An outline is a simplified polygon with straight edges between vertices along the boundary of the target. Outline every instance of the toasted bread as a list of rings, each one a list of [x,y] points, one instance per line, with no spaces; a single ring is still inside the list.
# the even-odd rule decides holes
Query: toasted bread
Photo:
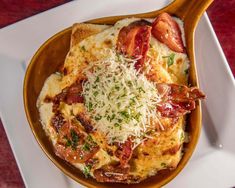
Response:
[[[94,35],[110,27],[111,26],[105,25],[92,24],[82,23],[75,23],[72,27],[72,32],[71,37],[70,48],[74,46],[84,39],[92,35]]]

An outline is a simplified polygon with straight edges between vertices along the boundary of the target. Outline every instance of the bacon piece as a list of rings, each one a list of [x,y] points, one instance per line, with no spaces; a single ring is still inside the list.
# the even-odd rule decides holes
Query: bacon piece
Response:
[[[58,140],[55,146],[55,151],[56,155],[65,160],[69,162],[74,162],[83,163],[89,160],[98,152],[99,148],[99,146],[94,142],[90,140],[90,137],[85,135],[85,133],[81,132],[78,128],[78,127],[67,122],[68,123],[64,124],[59,131],[59,135]]]
[[[179,26],[175,20],[167,13],[163,13],[159,15],[153,23],[152,26],[152,32],[153,36],[161,42],[165,44],[172,50],[176,52],[184,53],[185,52],[180,30]]]
[[[93,131],[93,127],[90,119],[85,113],[80,113],[76,115],[76,118],[81,124],[85,129],[87,133],[91,133]]]
[[[142,20],[141,21],[137,21],[132,23],[127,26],[122,28],[119,33],[117,43],[117,50],[121,53],[130,57],[135,58],[140,58],[136,61],[138,62],[135,64],[136,69],[139,69],[144,64],[149,46],[149,44],[151,33],[151,26],[149,26],[149,22]]]
[[[157,83],[157,89],[160,95],[162,95],[162,97],[164,100],[168,100],[171,99],[177,101],[194,100],[201,98],[205,98],[205,96],[198,88],[194,87],[188,87],[184,85],[172,84],[163,83],[159,83],[158,85]]]
[[[195,101],[191,100],[183,102],[175,102],[170,100],[162,104],[158,104],[157,109],[161,114],[161,116],[166,117],[174,118],[179,116],[184,115],[195,109]]]
[[[74,103],[81,103],[83,102],[83,98],[80,94],[82,90],[81,85],[73,85],[69,87],[67,93],[66,100],[65,102],[70,105]]]
[[[194,87],[189,88],[186,86],[174,84],[170,84],[160,83],[162,84],[157,84],[157,88],[160,95],[162,95],[162,102],[158,103],[157,105],[157,109],[161,114],[161,116],[166,117],[173,118],[178,117],[182,115],[184,115],[195,109],[195,102],[196,100],[201,98],[205,98],[205,96],[198,88]]]
[[[83,85],[76,83],[68,87],[64,88],[61,93],[57,94],[53,99],[53,112],[57,112],[60,104],[61,102],[65,102],[65,103],[70,105],[76,103],[83,103],[84,99],[83,98],[80,94],[82,90],[82,86]]]
[[[80,148],[79,148],[75,150],[70,147],[66,147],[66,146],[59,144],[57,144],[55,145],[56,155],[65,160],[72,163],[83,163],[87,161],[93,157],[97,152],[100,149],[97,147],[93,148],[92,150],[88,152],[89,151],[84,151]]]
[[[133,152],[132,147],[132,143],[130,139],[126,140],[123,144],[118,144],[118,148],[115,152],[115,154],[120,160],[120,165],[124,167],[125,166],[127,165],[132,156]]]
[[[58,132],[65,123],[66,123],[64,118],[62,114],[61,113],[58,113],[54,114],[54,115],[51,120],[51,124],[54,129]]]
[[[190,88],[184,85],[173,84],[159,83],[161,84],[157,84],[157,89],[161,96],[162,94],[164,99],[170,99],[180,101],[189,100],[193,100],[201,98],[204,98],[205,96],[198,88],[194,87],[190,87]]]
[[[129,166],[124,167],[118,166],[107,165],[107,166],[101,168],[94,171],[94,175],[97,181],[100,182],[113,182],[122,183],[126,183],[128,179],[128,175],[130,168]]]

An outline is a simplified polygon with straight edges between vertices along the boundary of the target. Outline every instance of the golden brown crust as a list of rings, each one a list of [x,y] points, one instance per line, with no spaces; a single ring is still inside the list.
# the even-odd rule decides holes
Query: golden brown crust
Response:
[[[81,85],[86,78],[85,74],[82,72],[90,63],[103,58],[103,54],[101,55],[96,52],[103,48],[111,48],[115,46],[116,42],[116,29],[107,29],[111,26],[105,25],[101,25],[81,23],[73,24],[72,31],[70,49],[65,61],[63,72],[63,77],[60,88],[67,92],[66,88],[72,88],[72,92],[62,93],[66,96],[59,97],[59,114],[53,120],[53,127],[55,127],[55,134],[62,134],[54,136],[57,138],[55,146],[56,154],[63,159],[69,162],[82,170],[84,165],[86,170],[85,175],[88,173],[98,181],[103,182],[137,183],[155,174],[159,169],[176,168],[181,157],[182,145],[183,141],[180,136],[183,131],[185,122],[183,117],[177,118],[159,118],[159,121],[153,127],[143,142],[134,149],[130,141],[124,144],[108,144],[104,134],[98,131],[92,126],[92,122],[89,116],[86,112],[85,104],[80,103],[80,93],[72,87],[74,83]],[[161,56],[153,47],[152,49],[156,54],[148,57],[153,57],[153,60],[149,62],[152,67],[147,76],[149,80],[158,83],[174,83],[168,68],[164,67],[162,62],[155,61],[156,58]],[[51,102],[53,101],[49,96],[45,101]],[[177,64],[183,64],[180,60]],[[79,129],[74,128],[76,124]],[[98,45],[96,47],[96,40]],[[59,131],[60,129],[65,131]]]
[[[106,29],[110,27],[111,26],[105,25],[92,24],[82,23],[75,23],[72,27],[72,32],[71,37],[70,48],[74,46],[84,39],[92,35],[93,35],[97,34]]]

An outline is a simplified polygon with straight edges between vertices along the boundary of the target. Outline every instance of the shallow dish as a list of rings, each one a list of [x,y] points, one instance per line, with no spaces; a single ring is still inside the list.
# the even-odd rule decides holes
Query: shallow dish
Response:
[[[190,135],[190,142],[185,146],[185,153],[177,168],[172,171],[165,170],[153,177],[137,185],[104,184],[102,184],[90,179],[85,179],[83,175],[81,175],[80,171],[76,169],[56,156],[48,139],[45,134],[39,121],[39,115],[36,106],[36,101],[45,80],[48,76],[56,71],[62,64],[69,49],[71,31],[71,27],[57,34],[44,43],[33,57],[26,73],[24,87],[24,101],[27,117],[33,132],[39,144],[47,155],[63,172],[84,185],[92,187],[133,187],[156,187],[164,185],[177,175],[182,169],[190,158],[195,147],[199,136],[201,125],[201,110],[200,103],[197,103],[197,108],[188,116],[187,131]],[[88,21],[91,23],[114,24],[117,20],[132,16],[136,17],[151,18],[155,17],[162,12],[168,12],[177,16],[185,22],[185,28],[187,51],[191,62],[190,75],[190,84],[193,86],[198,86],[195,63],[194,64],[193,43],[193,39],[195,27],[202,13],[211,2],[212,1],[197,2],[193,3],[193,0],[189,3],[180,0],[174,2],[165,8],[154,12],[143,14],[104,18]],[[189,12],[185,10],[191,10]]]

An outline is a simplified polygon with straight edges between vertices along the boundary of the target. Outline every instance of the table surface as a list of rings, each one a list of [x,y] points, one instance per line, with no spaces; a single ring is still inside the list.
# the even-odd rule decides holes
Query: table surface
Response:
[[[235,15],[235,0],[223,1],[225,0],[214,0],[214,2],[209,8],[207,12],[223,50],[234,76],[235,74]],[[48,1],[28,0],[0,0],[0,28],[2,28],[23,19],[44,11],[68,2],[71,0],[52,0]],[[19,188],[24,187],[24,184],[20,174],[11,149],[2,124],[0,120],[0,173],[0,187]]]

